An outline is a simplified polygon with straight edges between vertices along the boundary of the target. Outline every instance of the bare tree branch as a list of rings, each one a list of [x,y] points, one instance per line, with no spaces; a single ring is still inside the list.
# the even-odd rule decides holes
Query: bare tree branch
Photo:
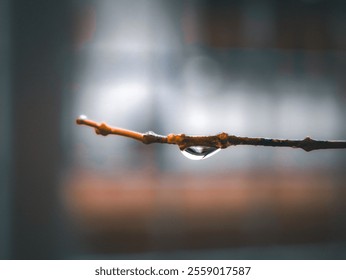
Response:
[[[105,123],[98,123],[88,119],[84,116],[82,116],[75,121],[79,125],[86,125],[94,128],[96,133],[105,136],[112,134],[132,138],[145,144],[158,143],[177,144],[181,150],[194,146],[202,146],[220,148],[224,149],[230,146],[243,145],[264,146],[300,148],[308,152],[313,150],[324,149],[346,149],[346,141],[327,141],[315,140],[308,137],[302,140],[288,140],[278,139],[258,138],[240,137],[228,134],[224,132],[213,136],[190,136],[183,134],[170,134],[166,136],[159,135],[153,132],[141,133],[121,128],[113,127],[110,126]]]

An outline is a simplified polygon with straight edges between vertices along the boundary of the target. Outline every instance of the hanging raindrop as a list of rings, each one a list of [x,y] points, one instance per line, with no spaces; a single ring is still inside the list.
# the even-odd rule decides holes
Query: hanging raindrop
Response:
[[[204,146],[192,146],[180,151],[182,152],[182,154],[189,159],[194,160],[202,160],[212,156],[221,150],[220,148]]]

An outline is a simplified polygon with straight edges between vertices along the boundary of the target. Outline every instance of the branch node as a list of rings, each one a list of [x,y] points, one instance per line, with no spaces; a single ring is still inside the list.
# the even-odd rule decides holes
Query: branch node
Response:
[[[218,148],[219,148],[223,149],[228,147],[229,145],[228,141],[229,135],[227,133],[223,132],[219,134],[218,133],[217,137],[219,141],[218,146],[217,144]]]
[[[167,143],[172,144],[177,144],[180,148],[180,146],[184,144],[183,143],[185,139],[185,134],[169,134],[167,137]]]
[[[306,151],[307,152],[311,151],[316,149],[315,145],[315,141],[311,138],[308,136],[302,140],[299,146],[299,148],[300,148]]]
[[[96,134],[106,136],[112,132],[111,126],[110,128],[106,123],[102,123],[98,126],[100,127],[95,128],[95,130]]]

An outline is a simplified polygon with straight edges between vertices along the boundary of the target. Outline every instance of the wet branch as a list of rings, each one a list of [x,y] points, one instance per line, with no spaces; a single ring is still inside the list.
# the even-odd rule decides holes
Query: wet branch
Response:
[[[243,145],[264,146],[300,148],[308,152],[313,150],[324,149],[346,149],[346,141],[327,141],[315,140],[308,137],[302,140],[288,140],[278,139],[258,138],[240,137],[228,134],[224,132],[213,136],[190,136],[183,134],[170,134],[166,136],[159,135],[153,132],[141,133],[121,128],[113,127],[110,126],[105,123],[98,123],[88,119],[84,116],[82,116],[75,121],[79,125],[85,125],[94,128],[96,133],[105,136],[110,135],[108,134],[118,135],[131,138],[139,141],[145,144],[158,143],[176,144],[182,150],[192,146],[202,146],[220,148],[224,149],[230,146]]]

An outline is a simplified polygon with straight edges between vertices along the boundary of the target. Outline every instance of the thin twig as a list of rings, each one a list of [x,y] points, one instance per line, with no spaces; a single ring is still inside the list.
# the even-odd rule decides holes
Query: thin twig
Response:
[[[153,132],[141,133],[121,128],[113,127],[110,126],[105,123],[98,123],[88,119],[84,116],[82,116],[76,120],[76,124],[89,126],[94,128],[96,133],[105,136],[111,134],[123,136],[135,139],[145,144],[158,143],[177,144],[181,150],[194,146],[202,146],[220,148],[224,149],[230,146],[243,145],[265,146],[280,147],[285,147],[300,148],[308,152],[313,150],[324,149],[346,149],[346,141],[327,141],[315,140],[308,137],[302,140],[286,140],[278,139],[258,138],[240,137],[228,134],[224,132],[213,136],[190,136],[183,134],[170,134],[166,136],[159,135]]]

